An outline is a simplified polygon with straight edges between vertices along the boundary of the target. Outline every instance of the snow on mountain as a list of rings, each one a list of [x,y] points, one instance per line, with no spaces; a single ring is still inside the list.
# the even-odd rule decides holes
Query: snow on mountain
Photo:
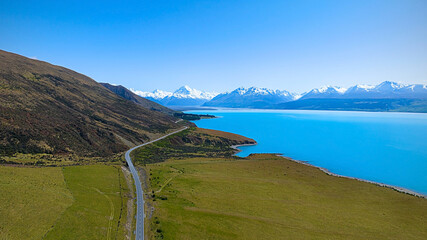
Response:
[[[246,88],[240,87],[233,91],[232,93],[236,93],[240,95],[275,95],[289,97],[294,95],[284,90],[270,90],[272,89],[254,87]]]
[[[365,93],[370,91],[375,88],[375,86],[369,85],[355,85],[355,86],[348,88],[346,92],[347,94],[350,93]]]
[[[188,86],[184,86],[180,88],[173,93],[173,96],[179,98],[188,98],[201,99],[205,99],[209,100],[215,97],[219,93],[212,92],[208,92],[202,91],[195,89],[191,88]]]
[[[377,92],[392,92],[398,90],[407,86],[409,86],[408,85],[396,83],[395,82],[385,81],[376,86],[376,87],[372,89]]]
[[[414,98],[427,99],[427,84],[413,84],[411,85],[405,85],[400,88],[395,90],[396,94],[402,98]]]
[[[215,97],[218,94],[214,92],[206,92],[191,88],[188,86],[182,86],[182,87],[173,92],[174,93],[160,90],[156,90],[152,92],[145,92],[132,89],[130,90],[138,95],[159,103],[166,106],[199,106]]]
[[[290,93],[286,91],[277,90],[273,90],[265,88],[260,88],[254,87],[246,88],[240,87],[231,92],[222,93],[218,95],[210,101],[205,103],[204,106],[230,107],[233,108],[267,108],[279,103],[295,100],[297,95]]]
[[[161,99],[170,96],[174,95],[172,94],[174,93],[160,90],[157,89],[152,92],[145,92],[137,90],[131,89],[130,89],[132,92],[142,97],[147,97],[157,99]]]
[[[341,97],[352,98],[362,98],[369,97],[369,96],[371,92],[375,87],[376,86],[368,85],[356,85],[347,89],[347,90],[343,96]]]
[[[342,87],[328,86],[313,89],[307,93],[299,94],[291,93],[285,90],[274,90],[265,88],[251,87],[247,88],[241,87],[229,92],[218,94],[218,93],[202,91],[185,86],[182,87],[173,92],[158,90],[151,92],[144,92],[131,89],[131,91],[138,95],[166,106],[210,106],[240,108],[270,108],[278,104],[292,101],[308,99],[403,99],[427,99],[427,85],[423,84],[402,84],[389,81],[385,81],[376,86],[366,85],[356,85],[347,89]]]
[[[406,98],[413,99],[418,98],[423,99],[427,99],[427,85],[421,84],[404,84],[388,81],[386,81],[381,83],[376,86],[366,85],[356,85],[349,88],[346,91],[345,88],[331,87],[329,86],[318,89],[314,89],[301,97],[301,99],[316,98],[339,98],[370,99],[393,98]]]
[[[348,90],[345,88],[338,87],[332,86],[323,86],[325,87],[317,88],[316,88],[303,95],[300,99],[315,98],[336,98],[341,96]]]

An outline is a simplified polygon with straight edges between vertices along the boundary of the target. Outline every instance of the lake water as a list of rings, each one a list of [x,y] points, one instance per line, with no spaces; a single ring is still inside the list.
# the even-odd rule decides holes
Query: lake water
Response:
[[[195,122],[199,127],[220,130],[240,134],[255,139],[258,145],[241,147],[242,152],[237,155],[244,157],[252,153],[279,153],[297,160],[307,161],[311,164],[325,168],[334,173],[402,187],[427,195],[427,114],[409,113],[378,113],[356,112],[320,111],[256,110],[214,110],[210,111],[192,111],[188,113],[207,113],[220,117],[215,119],[204,119]]]

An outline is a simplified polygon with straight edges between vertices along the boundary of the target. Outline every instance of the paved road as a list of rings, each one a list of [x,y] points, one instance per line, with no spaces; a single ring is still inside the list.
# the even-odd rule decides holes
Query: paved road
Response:
[[[143,240],[144,238],[144,204],[143,193],[139,176],[134,166],[130,157],[130,153],[137,148],[144,146],[165,138],[169,136],[182,131],[188,128],[189,127],[184,127],[184,128],[168,134],[152,141],[142,144],[132,148],[126,152],[125,157],[126,160],[132,175],[135,182],[137,198],[137,205],[136,228],[136,240]]]

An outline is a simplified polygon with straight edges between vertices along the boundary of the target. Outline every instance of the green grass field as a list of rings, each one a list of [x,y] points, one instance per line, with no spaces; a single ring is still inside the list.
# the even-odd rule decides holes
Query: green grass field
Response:
[[[150,200],[154,204],[155,210],[152,218],[148,220],[147,235],[150,239],[376,239],[427,239],[427,200],[394,191],[394,190],[354,180],[330,176],[316,168],[307,166],[274,155],[255,155],[245,159],[199,158],[166,161],[162,163],[150,164],[145,167],[150,176],[151,195]]]
[[[126,239],[126,233],[130,234],[125,228],[128,213],[127,208],[129,197],[129,189],[120,166],[98,165],[83,166],[30,168],[26,167],[10,167],[0,166],[0,239],[14,240],[33,239]]]
[[[81,166],[65,167],[63,171],[67,186],[70,190],[74,198],[74,202],[63,214],[46,236],[44,239],[124,239],[127,208],[126,203],[127,199],[125,195],[129,191],[121,169],[119,167],[102,165],[91,165],[87,166]]]
[[[74,202],[71,193],[66,186],[61,168],[24,168],[0,166],[0,239],[14,240],[31,239],[41,239],[65,210]]]

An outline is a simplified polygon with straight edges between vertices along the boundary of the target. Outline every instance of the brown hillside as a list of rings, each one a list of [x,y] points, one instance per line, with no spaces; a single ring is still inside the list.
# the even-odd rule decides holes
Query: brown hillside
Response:
[[[146,141],[154,134],[163,133],[169,129],[179,127],[174,123],[176,119],[158,111],[147,109],[132,102],[121,98],[90,78],[68,69],[0,50],[0,154],[10,154],[15,152],[32,153],[72,153],[89,156],[103,156],[123,151],[130,145]]]
[[[114,85],[107,83],[99,83],[117,95],[121,97],[136,103],[145,108],[158,111],[165,113],[169,115],[174,115],[175,111],[155,102],[149,100],[145,98],[139,96],[135,94],[126,88],[120,85]]]

